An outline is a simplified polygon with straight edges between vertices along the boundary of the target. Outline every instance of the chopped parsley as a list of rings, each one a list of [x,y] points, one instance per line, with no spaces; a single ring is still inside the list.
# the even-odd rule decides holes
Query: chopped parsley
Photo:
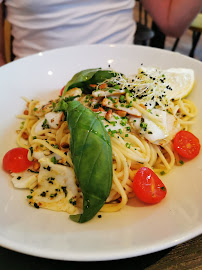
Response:
[[[42,125],[42,128],[45,129],[49,129],[50,127],[47,122],[48,122],[47,119],[45,119]]]
[[[76,200],[75,200],[72,198],[70,198],[69,201],[69,203],[73,204],[71,205],[76,205]]]
[[[129,101],[131,102],[124,107],[128,108],[132,107],[132,101]]]
[[[115,126],[117,122],[115,121],[110,121],[110,125],[111,123],[114,127]]]
[[[57,192],[53,194],[50,194],[50,197],[53,198],[57,196]]]
[[[121,95],[119,99],[119,100],[121,103],[125,102],[125,98],[124,95]]]
[[[55,156],[54,155],[51,159],[51,162],[55,164],[59,163],[58,162]]]
[[[53,146],[53,148],[58,149],[59,149],[59,146],[56,144],[51,146]]]
[[[109,92],[112,93],[116,90],[110,89]]]
[[[129,119],[126,118],[122,118],[122,120],[120,122],[121,125],[124,126],[127,124],[127,120]]]
[[[130,149],[131,148],[131,144],[127,142],[125,145],[126,145],[126,147]]]
[[[114,136],[114,134],[118,132],[115,130],[108,130],[110,131],[110,134],[113,138]]]
[[[140,126],[145,132],[147,129],[147,123],[141,122],[140,125]]]
[[[114,86],[114,90],[115,89],[119,90],[120,88],[120,86],[118,84]]]

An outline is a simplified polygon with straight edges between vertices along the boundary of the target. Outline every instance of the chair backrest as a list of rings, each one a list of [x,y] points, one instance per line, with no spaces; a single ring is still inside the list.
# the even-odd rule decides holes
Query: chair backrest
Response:
[[[5,19],[4,24],[4,39],[5,45],[4,43],[5,49],[5,55],[6,61],[7,63],[11,61],[11,53],[12,55],[11,50],[12,52],[11,46],[12,48],[11,43],[11,26],[9,22]]]
[[[137,26],[136,32],[134,38],[134,43],[136,44],[147,45],[147,44],[149,41],[154,35],[154,33],[148,25],[148,15],[146,11],[142,5],[141,0],[136,0],[138,5],[138,16],[136,16]]]
[[[6,12],[7,14],[6,10],[5,1],[2,2],[3,11],[4,27],[4,43],[5,55],[6,61],[7,63],[11,61],[12,59],[12,50],[11,33],[11,26],[9,22],[7,21],[6,16]]]
[[[189,28],[194,31],[202,32],[202,12],[198,14],[191,24]]]

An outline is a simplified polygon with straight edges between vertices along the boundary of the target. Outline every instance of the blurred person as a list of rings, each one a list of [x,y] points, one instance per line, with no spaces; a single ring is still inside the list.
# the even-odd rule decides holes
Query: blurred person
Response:
[[[6,16],[11,25],[11,33],[13,37],[13,45],[12,49],[16,59],[42,51],[61,47],[88,44],[133,44],[134,37],[136,26],[133,15],[133,9],[135,4],[135,0],[50,0],[46,1],[36,0],[0,0],[0,66],[5,63],[3,31],[4,19],[2,9],[3,1],[6,8]],[[201,0],[143,0],[144,7],[149,12],[153,19],[164,33],[173,36],[180,36],[201,9]]]
[[[133,15],[134,0],[50,0],[46,1],[38,0],[5,0],[7,20],[11,23],[12,29],[11,33],[13,37],[13,53],[17,59],[19,58],[45,50],[61,47],[88,44],[132,44],[136,27]]]
[[[148,12],[154,21],[165,35],[174,37],[179,38],[189,26],[193,20],[202,9],[202,0],[141,0],[144,7]]]

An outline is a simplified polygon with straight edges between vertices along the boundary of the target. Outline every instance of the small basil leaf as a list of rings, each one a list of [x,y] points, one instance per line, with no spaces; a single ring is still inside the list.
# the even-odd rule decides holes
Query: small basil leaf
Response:
[[[90,84],[95,84],[105,81],[107,79],[109,79],[117,75],[117,73],[109,70],[98,70],[92,77],[89,81]]]
[[[108,70],[102,70],[99,68],[95,68],[97,69],[91,69],[83,70],[75,74],[71,80],[67,83],[63,92],[63,97],[67,91],[75,87],[81,88],[82,92],[86,94],[88,94],[92,93],[92,88],[88,86],[91,84],[96,84],[104,81],[105,80],[115,76],[116,74],[115,72]]]
[[[75,87],[77,87],[81,88],[84,82],[85,82],[92,78],[92,76],[100,69],[98,68],[94,69],[89,69],[83,70],[75,74],[72,78],[66,85],[64,89],[62,97],[63,96],[64,96],[67,91]]]

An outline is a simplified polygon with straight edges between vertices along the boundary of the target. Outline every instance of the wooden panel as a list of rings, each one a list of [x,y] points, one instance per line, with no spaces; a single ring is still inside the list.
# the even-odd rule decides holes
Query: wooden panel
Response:
[[[5,19],[4,26],[4,32],[5,48],[5,52],[6,62],[10,62],[11,60],[11,27],[10,23],[6,20]]]

